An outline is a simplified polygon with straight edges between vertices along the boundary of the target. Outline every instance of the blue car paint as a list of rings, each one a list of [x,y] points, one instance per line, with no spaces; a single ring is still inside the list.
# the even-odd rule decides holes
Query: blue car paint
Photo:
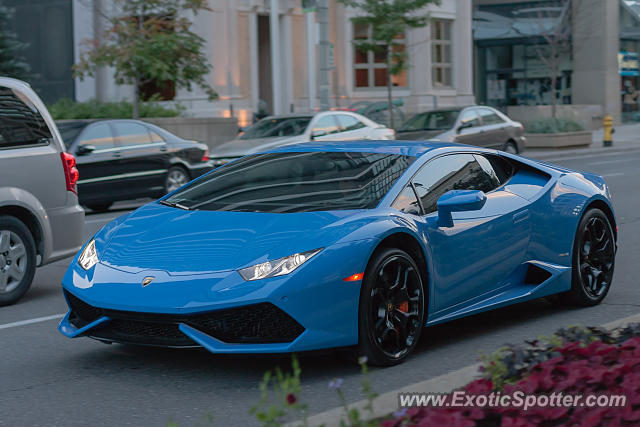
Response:
[[[353,345],[358,343],[358,314],[360,282],[344,282],[343,278],[365,271],[368,260],[382,240],[394,234],[403,233],[416,239],[424,252],[428,273],[428,300],[426,325],[431,325],[511,304],[565,291],[570,288],[573,238],[580,218],[587,206],[599,200],[613,212],[608,190],[601,176],[576,172],[505,153],[457,144],[390,141],[308,143],[280,148],[270,152],[351,151],[405,154],[418,157],[382,200],[376,209],[364,210],[280,214],[241,212],[184,211],[153,202],[111,222],[94,236],[100,263],[85,272],[74,258],[62,281],[63,288],[88,304],[102,308],[146,313],[185,314],[201,313],[264,302],[271,302],[297,320],[306,330],[292,342],[268,344],[228,344],[181,323],[179,330],[213,353],[259,353],[299,351]],[[498,154],[522,165],[521,171],[501,187],[487,194],[487,201],[480,210],[452,213],[453,227],[439,227],[437,213],[420,216],[403,213],[389,207],[418,169],[439,155],[461,152]],[[325,248],[290,275],[249,282],[243,281],[237,269],[315,248]],[[536,285],[523,283],[529,263],[549,272],[549,278]],[[91,335],[92,324],[77,330],[66,315],[59,325],[60,332],[68,336]],[[150,287],[141,287],[141,280],[149,275],[155,279]]]

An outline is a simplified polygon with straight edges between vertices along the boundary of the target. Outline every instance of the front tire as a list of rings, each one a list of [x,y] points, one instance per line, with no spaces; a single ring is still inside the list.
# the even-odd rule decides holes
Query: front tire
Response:
[[[0,306],[13,304],[25,294],[31,285],[36,270],[36,249],[34,240],[28,228],[20,221],[13,217],[1,215],[0,220]]]
[[[375,252],[366,269],[361,290],[359,310],[359,354],[366,357],[370,365],[389,366],[402,362],[413,350],[418,343],[425,319],[425,295],[423,281],[417,265],[410,255],[400,249],[382,248]]]
[[[570,291],[563,295],[565,302],[579,306],[591,306],[599,304],[606,296],[610,288],[614,270],[616,245],[612,227],[607,216],[599,209],[594,208],[585,213],[579,224],[574,241],[572,267],[572,286]]]

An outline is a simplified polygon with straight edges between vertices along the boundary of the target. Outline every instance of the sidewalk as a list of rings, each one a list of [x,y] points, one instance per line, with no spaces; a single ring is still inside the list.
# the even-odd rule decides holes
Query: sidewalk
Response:
[[[521,156],[542,160],[547,159],[553,159],[568,156],[585,155],[614,152],[626,151],[636,149],[640,149],[640,123],[618,125],[614,127],[615,131],[613,135],[613,143],[611,147],[604,147],[602,142],[603,134],[603,129],[593,131],[591,146],[570,149],[530,150],[522,151]]]

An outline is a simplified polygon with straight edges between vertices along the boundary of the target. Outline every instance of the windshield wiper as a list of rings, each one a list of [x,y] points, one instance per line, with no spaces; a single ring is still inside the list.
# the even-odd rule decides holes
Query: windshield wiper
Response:
[[[168,206],[185,210],[191,210],[191,208],[189,207],[176,202],[171,202],[166,200],[162,200],[158,203]]]

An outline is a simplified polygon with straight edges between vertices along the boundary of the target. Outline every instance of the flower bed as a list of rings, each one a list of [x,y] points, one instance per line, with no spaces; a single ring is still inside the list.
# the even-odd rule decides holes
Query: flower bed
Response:
[[[469,383],[463,390],[470,395],[512,395],[517,392],[533,396],[621,395],[626,396],[624,405],[616,407],[600,407],[583,405],[571,406],[535,406],[523,411],[522,406],[444,407],[418,407],[396,412],[388,419],[381,422],[382,427],[446,425],[457,426],[497,426],[576,425],[585,426],[608,425],[640,425],[640,324],[633,324],[626,327],[608,331],[596,328],[571,328],[559,330],[553,337],[529,342],[525,346],[505,347],[493,355],[484,357],[483,378]]]

